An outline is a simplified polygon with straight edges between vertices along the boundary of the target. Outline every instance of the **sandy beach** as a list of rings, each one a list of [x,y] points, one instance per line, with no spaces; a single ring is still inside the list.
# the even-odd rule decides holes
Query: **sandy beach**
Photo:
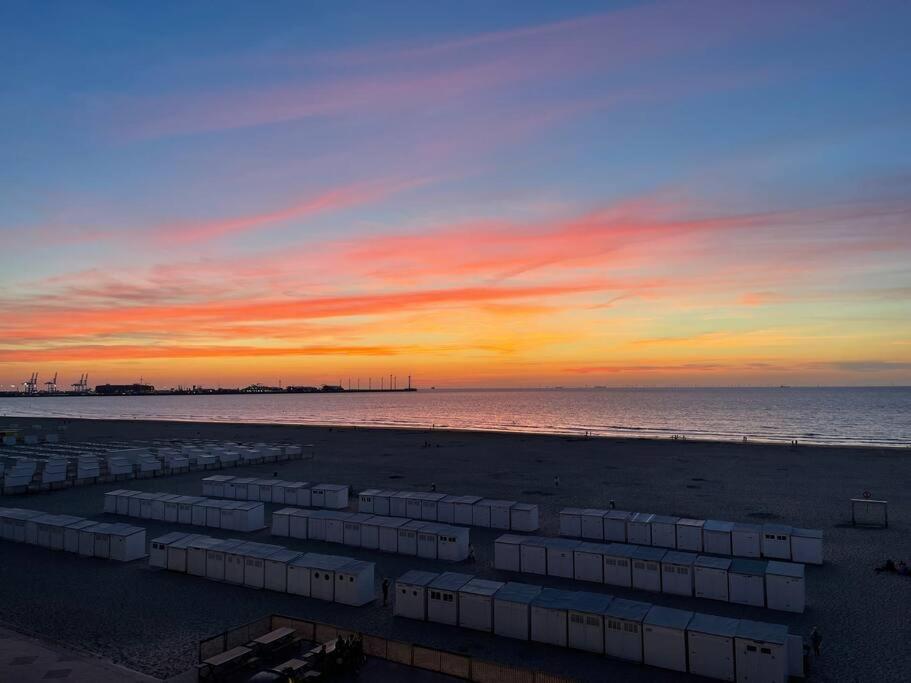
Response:
[[[354,492],[372,487],[426,490],[434,483],[439,491],[529,501],[541,505],[542,533],[557,535],[557,511],[566,506],[605,507],[611,498],[620,509],[749,522],[776,521],[825,530],[825,566],[807,566],[807,612],[797,615],[722,603],[498,572],[492,568],[495,530],[471,529],[478,562],[444,567],[484,576],[579,590],[588,589],[693,610],[789,624],[793,632],[806,634],[816,624],[824,637],[823,656],[814,663],[812,681],[905,681],[909,664],[911,579],[873,573],[886,557],[911,561],[908,508],[911,504],[911,453],[903,450],[737,444],[641,439],[577,439],[558,436],[434,431],[226,424],[0,418],[0,424],[41,425],[49,431],[65,424],[67,441],[116,439],[197,438],[314,444],[314,459],[241,468],[223,473],[349,484]],[[676,681],[690,677],[584,654],[392,617],[392,609],[374,605],[355,608],[221,584],[149,568],[144,560],[125,565],[76,557],[22,544],[0,543],[0,620],[107,657],[120,664],[160,677],[176,675],[194,665],[198,639],[271,612],[313,618],[367,631],[597,681],[613,675],[632,681]],[[0,497],[0,505],[32,508],[102,519],[102,494],[122,485],[102,484],[31,496]],[[443,563],[292,539],[273,541],[295,548],[352,556],[376,562],[377,577],[395,577],[411,568],[444,571]],[[889,501],[890,528],[880,530],[851,528],[849,499],[866,491]],[[126,488],[200,495],[201,472],[125,483]],[[142,519],[150,539],[168,531],[193,528]],[[272,540],[267,530],[249,536],[266,543]],[[206,529],[213,536],[233,535]]]

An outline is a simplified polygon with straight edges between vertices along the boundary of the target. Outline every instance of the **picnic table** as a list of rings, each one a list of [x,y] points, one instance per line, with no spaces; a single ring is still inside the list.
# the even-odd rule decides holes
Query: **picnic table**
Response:
[[[248,663],[254,654],[250,648],[242,646],[241,645],[209,658],[205,660],[199,665],[201,669],[216,675],[242,666]]]
[[[252,643],[264,647],[270,647],[276,644],[284,641],[293,638],[296,632],[294,629],[287,627],[281,627],[261,636],[257,638],[253,639]]]

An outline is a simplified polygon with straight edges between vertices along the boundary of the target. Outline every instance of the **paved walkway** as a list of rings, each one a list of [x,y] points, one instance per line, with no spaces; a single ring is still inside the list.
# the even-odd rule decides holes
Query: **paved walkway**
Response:
[[[63,683],[160,683],[157,679],[120,667],[110,662],[74,652],[61,646],[31,637],[0,626],[0,681],[14,681],[18,683],[46,683],[50,681],[59,681]]]

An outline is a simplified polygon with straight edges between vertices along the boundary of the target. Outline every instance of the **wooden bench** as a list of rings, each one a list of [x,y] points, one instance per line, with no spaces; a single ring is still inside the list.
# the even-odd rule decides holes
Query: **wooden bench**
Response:
[[[249,647],[239,646],[204,660],[198,667],[201,673],[203,672],[210,674],[214,677],[238,669],[249,663],[253,657],[253,652]]]

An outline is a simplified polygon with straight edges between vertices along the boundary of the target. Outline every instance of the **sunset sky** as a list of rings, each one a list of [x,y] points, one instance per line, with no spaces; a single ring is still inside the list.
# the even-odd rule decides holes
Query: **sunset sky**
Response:
[[[418,386],[910,384],[911,366],[911,5],[907,2],[718,2],[3,2],[0,6],[0,385],[18,384],[34,371],[68,385],[86,371],[94,383],[143,379],[158,386],[323,383],[411,373]]]

